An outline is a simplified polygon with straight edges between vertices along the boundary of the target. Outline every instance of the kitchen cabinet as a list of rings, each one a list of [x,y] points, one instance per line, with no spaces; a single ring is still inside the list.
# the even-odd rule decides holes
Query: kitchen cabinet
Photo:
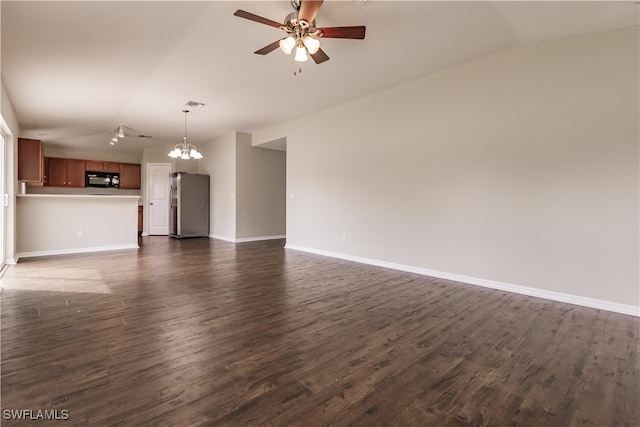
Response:
[[[141,240],[143,232],[143,206],[138,205],[138,244],[140,247],[141,243]]]
[[[18,138],[18,180],[22,181],[31,186],[40,186],[44,185],[44,150],[42,141],[38,140],[22,138]]]
[[[73,187],[85,187],[85,160],[58,158],[50,157],[47,162],[48,164],[47,178],[48,186]]]
[[[120,164],[116,162],[109,162],[90,160],[85,160],[85,166],[87,171],[115,172],[120,172]]]
[[[141,189],[141,168],[140,164],[120,163],[120,189]]]

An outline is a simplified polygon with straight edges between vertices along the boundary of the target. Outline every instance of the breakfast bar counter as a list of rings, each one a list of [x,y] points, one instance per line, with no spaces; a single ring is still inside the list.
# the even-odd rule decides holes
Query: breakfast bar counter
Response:
[[[16,230],[17,258],[72,253],[138,248],[138,208],[140,196],[136,195],[63,194],[18,194],[16,198]]]

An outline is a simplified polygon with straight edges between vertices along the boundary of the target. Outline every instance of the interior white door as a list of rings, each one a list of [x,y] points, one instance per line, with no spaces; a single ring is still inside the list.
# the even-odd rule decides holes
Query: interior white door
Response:
[[[169,214],[170,192],[170,184],[171,164],[167,163],[150,163],[147,165],[148,191],[147,220],[149,235],[169,235]]]

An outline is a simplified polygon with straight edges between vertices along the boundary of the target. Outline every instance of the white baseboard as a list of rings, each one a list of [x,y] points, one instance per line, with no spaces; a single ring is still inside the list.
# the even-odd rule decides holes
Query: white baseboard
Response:
[[[17,258],[10,258],[5,260],[5,264],[10,265],[16,265],[19,259],[19,257],[15,257]]]
[[[283,239],[287,237],[284,235],[276,235],[274,236],[262,236],[243,238],[239,238],[235,240],[237,244],[238,243],[246,242],[270,240]]]
[[[23,258],[45,256],[69,254],[84,253],[106,251],[120,250],[131,249],[139,249],[139,246],[136,244],[127,244],[125,245],[118,245],[94,247],[77,248],[61,249],[41,251],[23,252],[17,254],[17,258]]]
[[[455,281],[494,289],[566,303],[640,317],[640,307],[638,306],[617,303],[609,301],[535,288],[467,276],[394,263],[322,250],[294,245],[286,244],[284,248],[300,251],[376,266]]]
[[[212,234],[208,236],[211,238],[212,238],[229,242],[234,243],[235,243],[235,238],[219,235],[214,235]]]
[[[226,236],[214,235],[210,235],[209,237],[216,239],[227,241],[227,242],[238,243],[269,240],[282,239],[286,238],[286,235],[264,236],[251,237],[243,238],[231,238]]]

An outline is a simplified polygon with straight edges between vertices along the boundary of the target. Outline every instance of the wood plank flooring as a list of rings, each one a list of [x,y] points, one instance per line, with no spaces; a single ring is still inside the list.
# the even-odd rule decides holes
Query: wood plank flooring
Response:
[[[1,280],[1,391],[2,425],[129,426],[326,426],[640,426],[640,392],[638,350],[640,322],[639,318],[286,250],[283,240],[236,244],[210,239],[174,239],[148,236],[139,250],[24,259],[8,269]],[[39,410],[57,411],[69,419],[56,421],[11,420],[12,410],[33,418]]]

